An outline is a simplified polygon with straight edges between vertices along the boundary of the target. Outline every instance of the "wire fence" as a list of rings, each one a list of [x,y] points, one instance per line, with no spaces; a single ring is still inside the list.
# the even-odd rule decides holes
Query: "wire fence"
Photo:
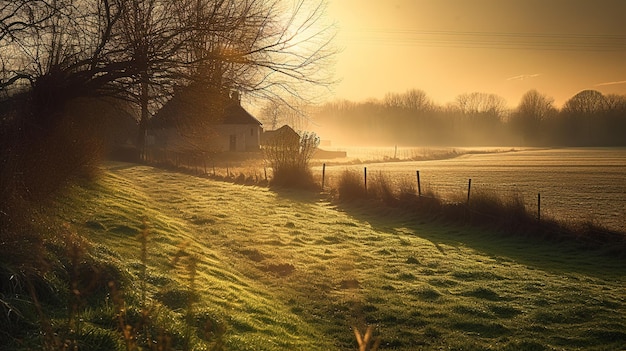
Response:
[[[316,170],[320,175],[320,182],[324,187],[329,189],[336,188],[343,172],[348,171],[361,173],[364,184],[375,182],[381,179],[397,191],[412,191],[419,196],[434,197],[444,202],[465,203],[471,201],[473,194],[497,198],[504,203],[517,201],[522,203],[527,211],[539,218],[551,218],[561,220],[565,222],[588,222],[607,227],[613,230],[626,231],[626,218],[618,215],[620,210],[606,211],[599,209],[600,205],[606,207],[611,205],[599,202],[599,198],[594,199],[592,194],[567,193],[556,184],[547,189],[543,185],[543,193],[540,181],[523,179],[516,181],[502,179],[492,175],[486,180],[481,177],[463,177],[458,174],[436,177],[428,171],[401,169],[374,164],[366,166],[358,165],[323,167]]]
[[[518,180],[493,175],[491,171],[482,171],[472,170],[472,177],[463,177],[461,171],[443,175],[441,171],[437,172],[427,167],[423,170],[408,168],[413,163],[393,162],[386,163],[335,165],[328,167],[324,163],[320,166],[312,167],[313,177],[320,187],[327,191],[337,189],[344,170],[363,173],[363,183],[372,183],[383,179],[394,191],[413,192],[416,196],[433,197],[445,202],[463,203],[471,200],[474,194],[496,196],[505,201],[521,199],[527,211],[541,218],[553,218],[569,222],[577,222],[584,221],[597,223],[615,230],[626,231],[626,217],[620,215],[620,210],[605,211],[609,202],[601,203],[594,199],[595,194],[571,194],[562,189],[546,189],[544,185],[548,180],[536,181],[521,173]],[[188,158],[179,158],[172,166],[185,169],[196,174],[222,179],[229,179],[248,184],[267,185],[273,179],[273,170],[261,159],[256,159],[252,162],[243,162],[212,159]]]

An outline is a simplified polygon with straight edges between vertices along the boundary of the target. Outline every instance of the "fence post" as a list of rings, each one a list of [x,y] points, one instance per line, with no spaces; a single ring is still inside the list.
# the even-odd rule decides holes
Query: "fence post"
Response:
[[[418,196],[421,197],[421,190],[420,177],[420,173],[418,169],[416,172],[417,180],[418,192]]]
[[[264,166],[264,173],[265,181],[267,181],[267,169],[265,165]]]
[[[537,215],[537,219],[539,223],[541,220],[541,197],[539,192],[538,195],[538,202]]]
[[[470,201],[471,185],[471,178],[470,178],[468,183],[467,200],[467,205],[469,206]]]
[[[321,185],[322,191],[324,190],[325,178],[325,171],[326,165],[327,164],[323,163],[322,174],[322,183]]]
[[[366,193],[367,191],[367,167],[364,167],[364,186]]]

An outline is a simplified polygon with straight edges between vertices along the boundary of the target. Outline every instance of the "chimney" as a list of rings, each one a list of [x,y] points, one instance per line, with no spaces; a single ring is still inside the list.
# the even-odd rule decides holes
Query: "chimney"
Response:
[[[240,93],[238,91],[234,90],[232,90],[230,96],[231,100],[235,102],[239,105],[240,105]]]

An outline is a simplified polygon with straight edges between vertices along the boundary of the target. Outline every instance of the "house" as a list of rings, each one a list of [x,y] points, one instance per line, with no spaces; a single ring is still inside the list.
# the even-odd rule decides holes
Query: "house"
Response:
[[[282,142],[288,142],[299,143],[300,139],[300,135],[293,129],[289,125],[284,125],[276,130],[268,131],[264,131],[261,138],[261,144],[265,146],[274,144],[280,140],[282,144]]]
[[[170,158],[169,153],[201,156],[210,153],[229,151],[233,152],[256,151],[260,150],[260,138],[262,131],[262,123],[245,110],[241,105],[238,93],[232,93],[228,95],[212,92],[196,86],[190,86],[181,89],[161,109],[151,120],[146,133],[146,147],[159,156],[156,158]]]
[[[300,139],[300,135],[288,125],[285,125],[273,131],[264,131],[261,138],[261,143],[263,147],[281,145],[281,146],[288,145],[293,145],[299,148]],[[347,151],[334,151],[324,150],[317,147],[313,153],[311,158],[320,159],[326,159],[347,158]]]
[[[216,125],[216,133],[217,135],[216,146],[219,150],[235,152],[248,151],[259,151],[261,144],[261,136],[263,132],[262,123],[254,117],[241,106],[238,93],[231,94],[231,101],[224,109],[224,114],[219,124]]]

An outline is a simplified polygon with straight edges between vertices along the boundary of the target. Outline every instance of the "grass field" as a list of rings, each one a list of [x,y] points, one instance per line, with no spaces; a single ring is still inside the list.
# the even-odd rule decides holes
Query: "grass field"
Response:
[[[160,308],[170,328],[189,329],[196,349],[207,349],[215,337],[223,332],[224,348],[231,350],[353,350],[357,348],[352,327],[375,326],[375,334],[382,339],[381,350],[617,350],[626,348],[626,263],[623,258],[605,257],[575,248],[567,243],[540,242],[436,222],[418,222],[400,213],[374,214],[366,203],[339,206],[314,193],[283,191],[219,182],[144,166],[109,163],[102,179],[95,185],[77,189],[60,207],[63,219],[74,224],[78,233],[93,241],[92,254],[122,267],[135,283],[125,291],[145,291],[151,304]],[[182,249],[197,260],[192,280],[185,264],[171,265]],[[85,323],[93,328],[101,327],[106,304],[85,314]],[[140,234],[145,222],[148,232],[146,271],[142,262]],[[189,294],[194,294],[193,311],[186,308]]]

